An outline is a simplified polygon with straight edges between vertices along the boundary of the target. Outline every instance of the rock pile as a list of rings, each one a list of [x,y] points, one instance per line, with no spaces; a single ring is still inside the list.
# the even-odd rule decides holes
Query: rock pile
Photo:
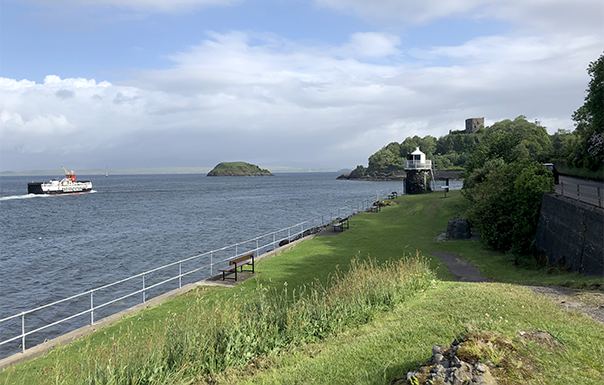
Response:
[[[497,384],[495,378],[491,375],[488,364],[478,362],[472,363],[466,362],[455,355],[463,344],[454,340],[450,347],[445,347],[442,345],[435,345],[432,349],[433,355],[429,362],[421,365],[417,371],[408,373],[406,378],[394,379],[392,385],[413,384],[432,384],[455,385],[463,385],[467,384],[476,385],[493,385]]]

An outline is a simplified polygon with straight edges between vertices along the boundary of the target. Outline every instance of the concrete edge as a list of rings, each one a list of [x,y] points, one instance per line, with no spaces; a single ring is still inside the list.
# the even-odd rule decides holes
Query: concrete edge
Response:
[[[68,345],[72,342],[87,336],[98,330],[110,325],[129,315],[134,314],[146,308],[158,305],[167,300],[175,298],[200,286],[220,286],[230,288],[235,287],[231,284],[223,284],[219,281],[210,281],[204,278],[204,280],[182,286],[182,287],[153,298],[145,302],[134,306],[100,320],[91,325],[87,325],[53,339],[44,342],[24,351],[0,360],[0,371],[17,364],[40,357],[56,347]],[[256,258],[255,261],[259,261],[276,256],[287,250],[292,248],[301,242],[315,237],[314,234],[291,242],[286,245],[277,248]]]

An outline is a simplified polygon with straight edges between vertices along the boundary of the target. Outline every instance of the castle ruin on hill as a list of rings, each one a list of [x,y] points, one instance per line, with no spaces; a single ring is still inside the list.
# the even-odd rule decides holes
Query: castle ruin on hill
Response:
[[[465,120],[465,133],[471,134],[472,133],[477,133],[480,129],[484,127],[484,117],[480,118],[469,118]]]

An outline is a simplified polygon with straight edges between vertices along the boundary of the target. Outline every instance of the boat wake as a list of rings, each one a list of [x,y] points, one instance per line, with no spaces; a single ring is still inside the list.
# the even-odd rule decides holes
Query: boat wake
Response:
[[[0,201],[17,200],[22,199],[26,199],[42,197],[47,197],[51,195],[46,195],[28,194],[24,194],[26,195],[22,195],[10,196],[0,197]]]
[[[94,190],[90,190],[92,191],[79,193],[61,194],[54,195],[52,194],[29,194],[10,196],[0,197],[0,201],[19,200],[23,199],[38,198],[44,198],[54,196],[62,196],[73,195],[86,194],[95,193],[98,191]]]

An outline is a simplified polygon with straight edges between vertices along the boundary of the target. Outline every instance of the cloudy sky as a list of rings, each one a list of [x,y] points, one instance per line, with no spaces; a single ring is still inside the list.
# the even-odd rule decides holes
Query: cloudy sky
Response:
[[[308,168],[354,168],[387,143],[415,135],[443,136],[451,129],[462,129],[466,117],[485,117],[487,124],[521,115],[541,121],[551,134],[560,128],[573,130],[572,113],[582,104],[588,81],[586,67],[604,51],[604,2],[598,0],[172,0],[3,0],[0,4],[0,172],[67,167],[72,169],[150,167],[212,167],[219,162],[242,160],[256,164]]]

